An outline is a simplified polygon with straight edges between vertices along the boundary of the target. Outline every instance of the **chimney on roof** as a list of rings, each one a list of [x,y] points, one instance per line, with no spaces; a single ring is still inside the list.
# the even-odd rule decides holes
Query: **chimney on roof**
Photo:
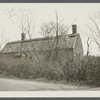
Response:
[[[23,42],[26,38],[26,34],[25,33],[21,33],[21,39]]]
[[[76,34],[77,32],[77,25],[75,24],[73,25],[72,26],[72,34]]]

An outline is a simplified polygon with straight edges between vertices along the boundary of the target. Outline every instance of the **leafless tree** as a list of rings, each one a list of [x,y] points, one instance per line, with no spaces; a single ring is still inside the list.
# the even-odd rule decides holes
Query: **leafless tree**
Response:
[[[47,39],[46,45],[47,45],[48,49],[49,49],[49,56],[51,54],[51,51],[53,49],[54,45],[56,46],[56,54],[58,50],[57,49],[58,49],[58,41],[59,41],[59,38],[58,37],[59,37],[59,35],[62,35],[65,34],[67,32],[66,30],[67,30],[67,27],[65,25],[62,24],[62,25],[59,25],[58,29],[56,29],[57,26],[56,26],[56,23],[52,22],[42,24],[42,26],[41,26],[41,32],[40,32]],[[56,45],[55,45],[56,44]],[[56,55],[57,55],[57,54]]]
[[[46,44],[49,49],[50,53],[49,51],[49,56],[51,53],[52,48],[53,50],[54,45],[56,46],[55,51],[56,49],[56,54],[57,56],[58,48],[59,35],[63,35],[67,33],[67,31],[68,27],[67,27],[63,24],[58,24],[58,22],[55,22],[57,23],[53,22],[49,22],[47,23],[43,23],[41,27],[41,32],[40,32],[46,39],[47,37],[47,44]],[[57,16],[57,21],[58,21],[58,17]],[[55,45],[55,44],[56,44],[57,45]]]
[[[47,45],[50,51],[51,51],[55,43],[56,44],[55,47],[56,45],[55,51],[56,49],[56,56],[58,52],[58,47],[59,43],[58,45],[59,41],[59,35],[64,36],[62,35],[68,34],[68,32],[71,27],[71,24],[69,27],[64,25],[63,22],[65,19],[60,19],[58,13],[56,9],[55,14],[56,15],[55,18],[56,20],[51,22],[45,23],[42,24],[41,28],[41,32],[40,32],[43,36],[47,38],[47,42],[48,41],[46,45]],[[72,24],[77,20],[75,19]],[[54,39],[49,39],[52,38]],[[52,43],[52,47],[51,45]],[[56,38],[53,38],[54,37]],[[66,43],[66,40],[65,41]]]
[[[34,19],[33,21],[34,15],[32,11],[29,10],[31,9],[19,9],[13,8],[11,9],[4,9],[4,13],[13,24],[17,24],[17,25],[19,28],[22,34],[23,33],[30,33],[31,36],[34,32]]]
[[[20,9],[16,10],[15,8],[11,8],[13,9],[8,9],[4,10],[5,15],[9,17],[8,18],[11,22],[15,24],[15,22],[18,26],[22,34],[23,33],[28,34],[29,39],[32,39],[32,37],[34,33],[34,19],[33,21],[34,16],[33,12],[32,12],[28,9]],[[32,44],[33,51],[37,58],[40,63],[40,61],[39,57],[35,49],[35,47],[33,43]],[[20,52],[24,52],[22,51],[23,43],[24,43],[22,40],[21,45]],[[27,50],[29,53],[28,47]]]
[[[97,44],[99,52],[100,50],[100,13],[96,13],[96,15],[94,17],[90,18],[91,23],[92,24],[88,25],[88,28],[90,31],[89,37],[90,36],[92,40],[95,40],[93,41]]]
[[[91,43],[92,41],[90,37],[88,37],[86,44],[87,42],[87,52],[86,56],[88,57],[90,53],[91,49]]]
[[[3,30],[2,29],[0,36],[0,51],[5,44],[6,43],[8,42],[8,38],[5,38],[4,34],[5,36],[5,31]]]

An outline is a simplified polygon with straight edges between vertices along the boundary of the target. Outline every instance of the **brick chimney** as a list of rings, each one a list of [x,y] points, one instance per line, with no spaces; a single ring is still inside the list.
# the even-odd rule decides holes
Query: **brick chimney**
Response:
[[[75,24],[73,25],[72,26],[72,34],[76,34],[77,32],[77,25]]]
[[[26,38],[26,34],[25,33],[21,33],[21,39],[23,42]]]

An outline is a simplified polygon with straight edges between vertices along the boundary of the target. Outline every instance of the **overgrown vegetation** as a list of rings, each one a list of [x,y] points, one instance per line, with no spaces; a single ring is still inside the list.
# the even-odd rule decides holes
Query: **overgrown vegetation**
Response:
[[[77,61],[69,62],[67,61],[65,65],[61,65],[58,61],[56,61],[50,64],[46,62],[42,64],[44,65],[42,66],[39,64],[37,64],[29,60],[30,61],[23,59],[25,60],[18,59],[14,60],[16,59],[0,59],[0,74],[6,76],[11,76],[24,79],[33,79],[42,78],[50,80],[60,81],[65,80],[68,82],[72,82],[79,83],[81,82],[86,83],[90,85],[100,86],[100,57],[96,57],[91,56],[87,57],[84,57],[86,58],[82,61]]]

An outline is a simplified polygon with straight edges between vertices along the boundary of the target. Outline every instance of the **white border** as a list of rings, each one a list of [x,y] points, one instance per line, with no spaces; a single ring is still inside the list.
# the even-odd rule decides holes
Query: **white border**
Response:
[[[24,97],[24,98],[31,97],[58,97],[56,98],[65,97],[100,97],[100,91],[19,91],[21,92],[17,91],[4,91],[0,92],[0,99],[1,97],[3,98],[7,97],[5,98],[14,98],[17,97],[15,98]],[[97,4],[98,6],[98,3],[94,3],[92,4]],[[6,3],[5,3],[6,5],[8,4]],[[3,4],[2,2],[1,4]],[[18,2],[17,4],[19,4]],[[25,4],[27,4],[26,2]],[[78,4],[80,4],[79,2]]]
[[[58,97],[56,98],[63,97],[100,97],[100,92],[98,91],[66,91],[68,92],[64,91],[44,91],[46,92],[42,91],[32,92],[26,91],[22,92],[24,91],[20,92],[13,91],[11,92],[0,92],[0,97],[5,98],[5,97],[9,98],[13,98],[17,97],[15,98],[19,97],[17,98],[21,97],[25,97],[23,98],[30,97],[40,97],[38,98],[43,97]]]

